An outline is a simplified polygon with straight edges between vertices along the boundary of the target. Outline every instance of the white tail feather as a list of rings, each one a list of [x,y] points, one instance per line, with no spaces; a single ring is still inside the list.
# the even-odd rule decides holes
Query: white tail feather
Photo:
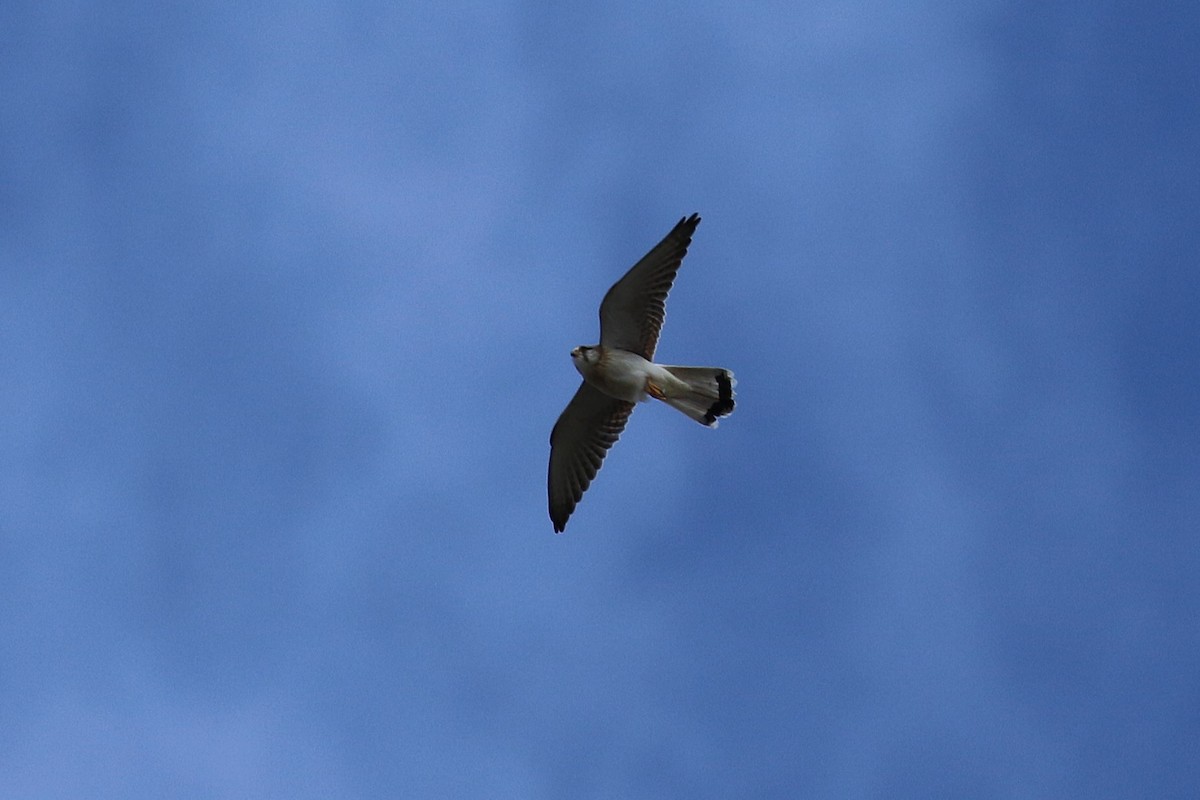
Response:
[[[733,389],[737,382],[729,370],[713,367],[661,366],[677,380],[675,384],[662,387],[665,402],[702,424],[713,428],[717,427],[717,419],[729,415],[734,409],[736,396]]]

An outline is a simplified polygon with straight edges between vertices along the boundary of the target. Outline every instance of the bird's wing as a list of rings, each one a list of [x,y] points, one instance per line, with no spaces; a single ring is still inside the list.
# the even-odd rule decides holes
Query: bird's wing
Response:
[[[550,437],[551,451],[548,473],[549,512],[556,533],[563,531],[569,517],[599,469],[608,449],[617,441],[633,409],[633,403],[611,398],[584,381],[555,424]]]
[[[696,213],[682,220],[652,249],[609,289],[600,306],[601,345],[630,351],[652,360],[665,315],[665,301],[700,218]]]

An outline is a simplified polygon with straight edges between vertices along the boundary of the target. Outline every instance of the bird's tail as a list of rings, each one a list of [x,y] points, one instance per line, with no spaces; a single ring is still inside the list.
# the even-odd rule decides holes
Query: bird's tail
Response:
[[[667,366],[662,367],[680,382],[676,386],[664,387],[664,401],[693,419],[709,427],[717,427],[717,419],[729,415],[735,408],[735,394],[732,388],[737,385],[733,373],[723,368],[705,367]]]

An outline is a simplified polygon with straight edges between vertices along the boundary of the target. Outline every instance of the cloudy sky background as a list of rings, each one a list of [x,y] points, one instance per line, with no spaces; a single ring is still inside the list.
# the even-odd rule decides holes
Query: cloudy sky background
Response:
[[[0,10],[0,719],[0,791],[6,798],[309,797],[1194,797],[1200,782],[1200,234],[1200,59],[1194,41],[1200,10],[1191,3],[830,2],[758,4],[313,3],[290,5],[14,2]],[[685,213],[704,217],[669,302],[661,360],[727,366],[739,375],[739,410],[712,433],[661,405],[641,407],[563,536],[554,536],[544,507],[548,430],[579,382],[567,352],[597,338],[596,307],[605,290]]]

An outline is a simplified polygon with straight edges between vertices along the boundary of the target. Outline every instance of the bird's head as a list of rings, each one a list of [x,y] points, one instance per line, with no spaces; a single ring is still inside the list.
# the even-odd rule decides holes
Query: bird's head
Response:
[[[571,351],[571,356],[577,368],[594,365],[599,361],[601,356],[600,349],[595,346],[578,346]]]

